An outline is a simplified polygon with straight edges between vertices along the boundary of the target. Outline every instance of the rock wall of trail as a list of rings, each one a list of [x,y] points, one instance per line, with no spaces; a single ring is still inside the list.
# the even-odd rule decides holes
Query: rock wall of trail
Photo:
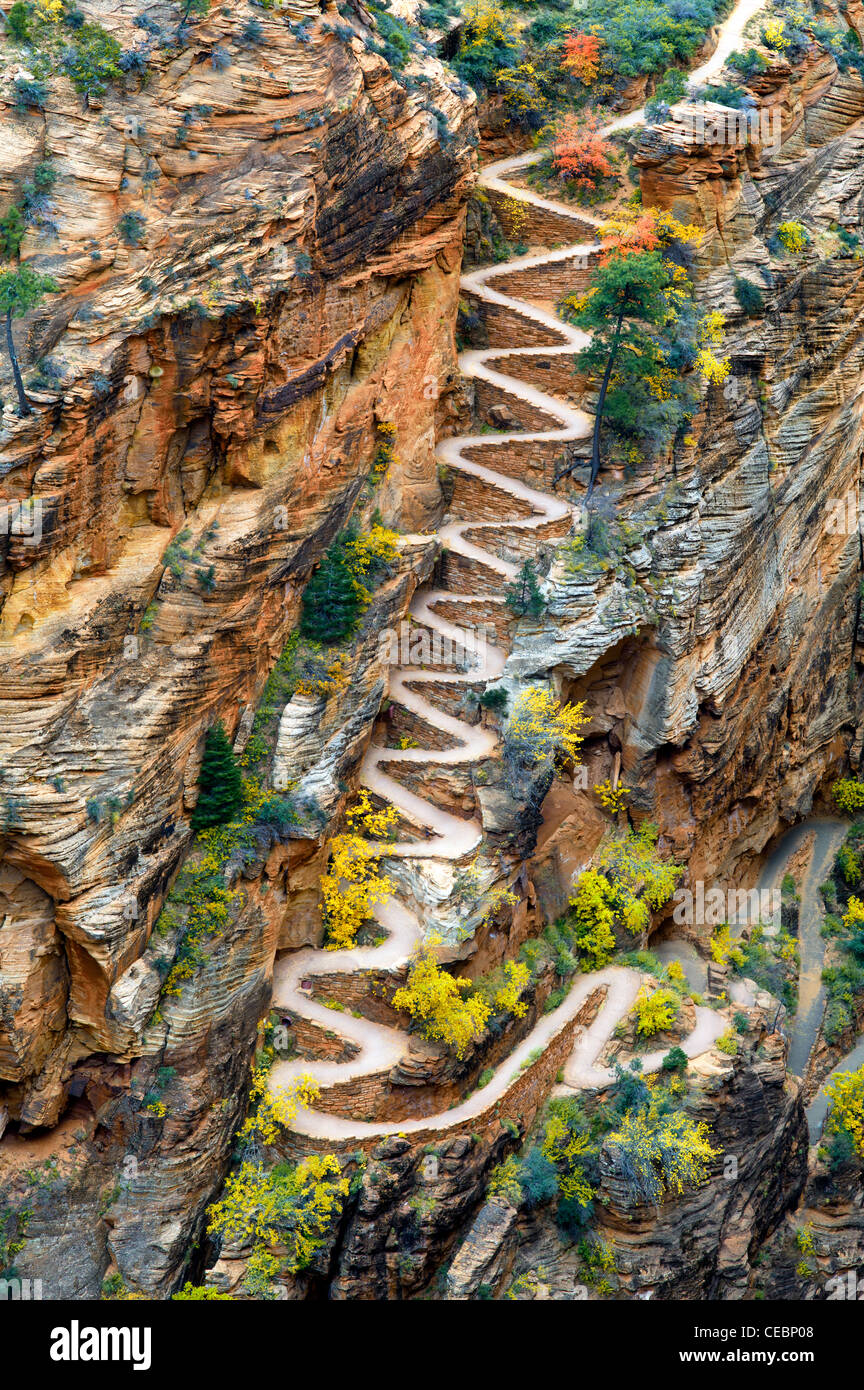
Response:
[[[714,1053],[691,1064],[687,1078],[697,1097],[692,1114],[709,1122],[717,1153],[708,1182],[694,1192],[663,1197],[655,1208],[635,1201],[606,1155],[601,1154],[601,1178],[590,1234],[610,1252],[608,1296],[622,1298],[735,1300],[747,1296],[760,1248],[801,1194],[807,1175],[806,1126],[798,1088],[786,1080],[786,1048],[780,1036],[767,1031],[771,1021],[765,1018],[752,1030],[734,1060]],[[546,1208],[516,1212],[494,1199],[481,1209],[452,1259],[443,1292],[446,1298],[461,1300],[476,1297],[481,1283],[493,1296],[520,1290],[523,1298],[585,1299],[593,1279],[577,1240],[564,1238]]]
[[[5,112],[0,187],[3,211],[42,159],[56,170],[48,226],[29,228],[20,256],[60,287],[15,331],[35,413],[18,419],[3,358],[0,493],[8,515],[22,498],[39,500],[41,538],[4,534],[0,567],[0,687],[4,817],[0,849],[0,1134],[0,1185],[14,1207],[28,1191],[27,1171],[43,1173],[18,1268],[56,1296],[96,1297],[107,1271],[157,1295],[173,1286],[201,1230],[202,1212],[220,1184],[245,1099],[257,1025],[268,1004],[274,952],[321,930],[312,924],[323,835],[376,716],[387,683],[374,633],[399,622],[435,554],[432,542],[407,541],[346,662],[340,696],[317,711],[314,743],[293,749],[291,778],[326,760],[320,815],[286,842],[262,828],[253,853],[230,873],[242,895],[226,932],[208,943],[205,964],[147,1033],[160,982],[144,954],[167,889],[191,842],[189,823],[205,729],[219,716],[242,749],[264,683],[298,618],[303,583],[368,483],[380,423],[398,422],[397,456],[373,497],[385,522],[408,534],[429,531],[443,508],[433,447],[456,378],[453,338],[465,203],[474,179],[474,113],[434,56],[415,51],[397,82],[363,9],[298,0],[279,11],[218,8],[175,43],[176,10],[165,4],[155,16],[167,41],[152,44],[146,85],[128,77],[86,108],[65,77],[52,77],[44,113]],[[128,49],[142,41],[135,3],[84,5]],[[128,212],[140,215],[137,247],[122,235]],[[241,37],[253,17],[263,29],[260,43]],[[3,41],[7,78],[16,67]]]

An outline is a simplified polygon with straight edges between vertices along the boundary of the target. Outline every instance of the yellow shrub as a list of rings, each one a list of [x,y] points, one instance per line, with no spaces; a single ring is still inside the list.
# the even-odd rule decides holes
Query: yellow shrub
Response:
[[[781,52],[790,46],[790,40],[786,34],[784,22],[778,18],[772,18],[766,22],[762,32],[763,40],[766,46],[777,52]]]
[[[829,1104],[826,1127],[830,1133],[847,1132],[851,1137],[858,1157],[864,1158],[864,1065],[856,1071],[837,1073],[824,1087]]]
[[[210,1207],[208,1229],[233,1243],[251,1243],[253,1248],[246,1272],[265,1285],[282,1271],[295,1272],[308,1266],[314,1254],[324,1244],[324,1237],[341,1208],[349,1188],[347,1179],[342,1178],[338,1161],[333,1154],[311,1156],[293,1167],[282,1165],[267,1172],[262,1165],[245,1162],[227,1179],[223,1199]],[[284,1250],[284,1254],[276,1256],[273,1246]]]
[[[852,778],[839,780],[832,785],[831,792],[836,804],[840,810],[850,815],[864,808],[864,782]]]
[[[791,221],[778,224],[777,231],[777,236],[783,248],[793,254],[799,254],[805,250],[809,243],[809,235],[801,222]]]
[[[643,988],[635,1003],[634,1010],[637,1020],[637,1032],[643,1036],[652,1036],[657,1033],[671,1028],[679,1011],[679,1000],[673,990],[660,988],[649,991]]]
[[[522,993],[529,983],[531,975],[529,966],[522,962],[508,961],[504,967],[506,982],[494,995],[494,1005],[499,1011],[511,1013],[515,1018],[522,1018],[527,1012],[527,1005],[521,998]]]
[[[578,759],[582,741],[580,731],[587,718],[584,713],[584,702],[563,706],[550,692],[539,687],[534,687],[522,693],[515,702],[506,733],[506,747],[522,763],[541,762],[561,752],[574,760]]]
[[[371,528],[368,533],[359,533],[346,544],[346,553],[351,574],[361,583],[375,561],[389,565],[397,556],[396,533],[376,523]]]
[[[718,359],[710,348],[704,347],[697,352],[695,365],[696,369],[705,381],[710,384],[716,384],[722,382],[729,374],[731,370],[731,359]]]
[[[585,1156],[591,1145],[590,1136],[573,1133],[562,1115],[553,1112],[547,1123],[542,1148],[543,1155],[564,1172],[559,1180],[559,1190],[562,1198],[575,1200],[582,1206],[586,1206],[596,1195],[585,1174]]]
[[[373,907],[389,898],[391,889],[390,880],[379,872],[381,850],[356,831],[361,830],[368,836],[387,835],[398,818],[398,812],[391,806],[375,812],[367,793],[363,791],[354,807],[346,813],[351,829],[331,840],[329,869],[320,879],[324,921],[327,933],[326,949],[350,949],[355,943],[358,932],[371,918]]]
[[[395,1008],[409,1013],[418,1023],[427,1039],[441,1041],[455,1049],[457,1057],[463,1057],[471,1042],[481,1037],[491,1014],[490,1006],[478,994],[471,994],[471,980],[456,978],[438,965],[430,941],[423,949],[411,968],[406,986],[395,992],[392,1002]]]
[[[843,917],[843,923],[846,928],[853,931],[862,923],[864,923],[864,902],[855,895],[851,895],[848,902],[846,911]]]
[[[617,814],[623,809],[631,789],[623,785],[613,788],[610,780],[608,778],[603,784],[594,784],[594,791],[603,807],[613,814]]]
[[[616,922],[614,889],[605,876],[594,869],[587,869],[580,876],[576,893],[570,898],[569,903],[574,920],[576,942],[582,957],[582,970],[600,969],[607,964],[615,949],[614,927]]]

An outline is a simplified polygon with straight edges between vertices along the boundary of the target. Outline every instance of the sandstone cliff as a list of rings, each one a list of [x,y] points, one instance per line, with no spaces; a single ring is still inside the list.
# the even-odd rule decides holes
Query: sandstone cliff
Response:
[[[408,533],[429,529],[441,507],[432,443],[455,373],[453,334],[464,203],[474,175],[472,112],[433,56],[410,54],[417,96],[398,82],[380,53],[368,12],[298,1],[277,12],[217,8],[177,42],[175,7],[161,4],[148,14],[162,36],[135,26],[133,3],[85,6],[128,50],[147,42],[147,82],[129,76],[86,107],[65,77],[53,78],[43,112],[5,110],[0,192],[7,203],[42,160],[56,171],[47,217],[27,230],[21,259],[54,277],[59,289],[16,331],[35,413],[16,419],[4,376],[1,491],[9,514],[22,499],[36,499],[40,535],[4,534],[0,626],[4,744],[0,1054],[4,1106],[14,1125],[0,1153],[0,1179],[13,1198],[42,1153],[58,1163],[50,1197],[36,1202],[21,1267],[46,1277],[54,1296],[95,1297],[111,1260],[133,1285],[162,1292],[176,1279],[206,1202],[219,1184],[245,1093],[247,1068],[277,946],[303,938],[288,901],[304,894],[327,814],[269,855],[266,834],[240,908],[193,982],[144,1039],[155,1001],[153,970],[141,961],[167,888],[186,851],[203,731],[218,714],[243,748],[259,693],[297,618],[302,582],[367,485],[379,423],[398,421],[396,459],[373,499],[387,522]],[[350,739],[337,708],[320,720],[320,737],[334,739],[331,794],[368,734],[384,688],[371,641],[350,668],[347,697],[357,712]],[[380,625],[401,615],[429,549],[413,547],[376,610]],[[167,1119],[142,1105],[158,1066]],[[254,43],[242,35],[253,16],[262,32]],[[295,749],[291,777],[306,770]]]

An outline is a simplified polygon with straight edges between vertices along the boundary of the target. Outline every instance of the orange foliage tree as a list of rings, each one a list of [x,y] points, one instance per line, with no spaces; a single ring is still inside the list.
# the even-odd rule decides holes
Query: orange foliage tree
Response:
[[[601,179],[612,175],[613,169],[609,157],[612,149],[603,139],[595,125],[581,125],[575,116],[567,115],[553,141],[553,166],[562,177],[586,189],[593,190]]]
[[[599,75],[601,39],[596,35],[576,32],[566,35],[562,64],[563,68],[571,73],[586,86],[591,86]]]
[[[667,249],[674,241],[683,246],[700,241],[704,230],[694,225],[679,223],[669,211],[654,207],[644,208],[624,207],[600,228],[604,248],[599,263],[604,264],[612,256],[637,254]]]

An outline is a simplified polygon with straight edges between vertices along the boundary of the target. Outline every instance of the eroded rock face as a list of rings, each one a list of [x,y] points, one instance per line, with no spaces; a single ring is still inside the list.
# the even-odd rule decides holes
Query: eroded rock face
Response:
[[[864,1195],[861,1160],[854,1156],[834,1170],[814,1152],[807,1185],[798,1208],[790,1213],[765,1246],[757,1269],[754,1273],[754,1286],[768,1299],[801,1300],[861,1301],[864,1290],[861,1280],[861,1268],[864,1261]]]
[[[71,1102],[80,1138],[56,1129],[60,1185],[36,1209],[19,1267],[46,1272],[61,1191],[65,1249],[81,1248],[53,1273],[70,1295],[95,1297],[109,1268],[143,1289],[164,1294],[176,1280],[221,1176],[243,1103],[257,1024],[267,1005],[275,949],[309,940],[323,835],[373,723],[384,689],[375,628],[397,622],[435,554],[431,541],[404,547],[394,576],[367,616],[368,636],[352,653],[341,696],[353,709],[349,728],[335,705],[319,713],[316,749],[285,751],[292,779],[319,763],[322,815],[286,843],[267,833],[240,875],[243,901],[201,971],[148,1034],[161,980],[146,949],[167,888],[186,851],[204,730],[219,716],[242,748],[262,686],[297,619],[303,582],[367,483],[380,422],[397,424],[395,459],[374,497],[385,522],[405,532],[428,532],[443,505],[432,446],[455,378],[455,321],[464,206],[474,178],[473,109],[432,56],[412,58],[421,96],[409,95],[374,49],[368,13],[300,1],[279,12],[253,11],[264,32],[259,45],[241,41],[238,14],[217,8],[182,43],[152,44],[146,85],[129,78],[86,111],[66,78],[52,79],[44,117],[5,113],[0,175],[4,206],[47,155],[58,176],[50,197],[56,234],[31,228],[20,254],[60,286],[17,331],[21,360],[51,359],[26,420],[11,413],[8,362],[3,358],[2,499],[38,498],[37,535],[4,534],[0,588],[3,808],[0,871],[0,1094],[14,1126],[0,1151],[0,1181],[15,1193],[32,1129],[57,1125]],[[142,40],[135,4],[85,7],[129,49]],[[165,1117],[146,1107],[156,1067],[165,1075]],[[173,6],[156,16],[170,38],[177,26]]]

